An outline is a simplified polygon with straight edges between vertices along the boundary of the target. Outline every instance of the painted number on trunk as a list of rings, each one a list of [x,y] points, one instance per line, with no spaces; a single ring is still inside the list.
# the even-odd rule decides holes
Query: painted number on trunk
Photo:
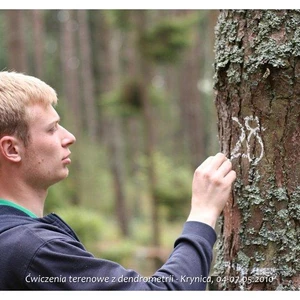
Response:
[[[257,165],[262,158],[264,154],[264,147],[262,139],[259,133],[265,129],[260,126],[259,120],[257,116],[256,117],[250,116],[244,117],[244,124],[242,124],[237,117],[232,117],[232,120],[238,124],[240,131],[240,135],[236,144],[231,154],[231,159],[239,158],[237,157],[241,156],[249,160],[253,165]],[[251,144],[253,149],[254,146],[257,154],[258,152],[258,156],[256,157],[252,154],[251,156]],[[243,143],[247,144],[246,145],[246,153],[241,153]]]

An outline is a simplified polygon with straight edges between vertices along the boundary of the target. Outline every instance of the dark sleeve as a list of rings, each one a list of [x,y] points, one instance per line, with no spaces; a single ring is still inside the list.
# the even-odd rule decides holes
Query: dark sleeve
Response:
[[[176,241],[172,252],[165,264],[150,277],[144,277],[133,270],[127,269],[116,263],[103,259],[96,258],[90,253],[83,249],[81,244],[75,240],[55,239],[49,241],[41,245],[30,262],[26,272],[24,280],[26,288],[33,290],[205,290],[206,286],[204,280],[209,274],[212,257],[212,252],[213,246],[216,240],[216,232],[209,226],[199,222],[186,222],[181,235]]]

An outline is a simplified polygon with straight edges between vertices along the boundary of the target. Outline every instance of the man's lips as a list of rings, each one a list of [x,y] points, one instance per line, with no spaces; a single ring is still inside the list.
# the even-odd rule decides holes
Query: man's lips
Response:
[[[71,163],[70,154],[72,153],[70,153],[62,159],[63,163],[70,164]]]

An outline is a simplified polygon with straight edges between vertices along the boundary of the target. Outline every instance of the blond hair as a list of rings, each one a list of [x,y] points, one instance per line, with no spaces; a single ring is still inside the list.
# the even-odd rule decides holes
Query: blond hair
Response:
[[[41,80],[35,77],[12,71],[2,71],[0,74],[0,138],[6,135],[15,135],[23,141],[26,146],[29,142],[28,117],[25,111],[27,107],[35,104],[48,105],[56,105],[57,101],[57,95],[54,89]]]

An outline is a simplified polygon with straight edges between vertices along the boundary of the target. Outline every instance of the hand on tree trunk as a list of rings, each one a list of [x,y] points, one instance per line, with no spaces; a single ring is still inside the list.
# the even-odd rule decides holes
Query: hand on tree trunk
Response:
[[[187,221],[197,221],[205,223],[215,228],[216,222],[219,216],[223,210],[231,192],[233,182],[236,178],[236,172],[232,168],[231,162],[223,153],[218,153],[214,156],[208,157],[195,171],[192,186],[192,198],[190,214]]]

